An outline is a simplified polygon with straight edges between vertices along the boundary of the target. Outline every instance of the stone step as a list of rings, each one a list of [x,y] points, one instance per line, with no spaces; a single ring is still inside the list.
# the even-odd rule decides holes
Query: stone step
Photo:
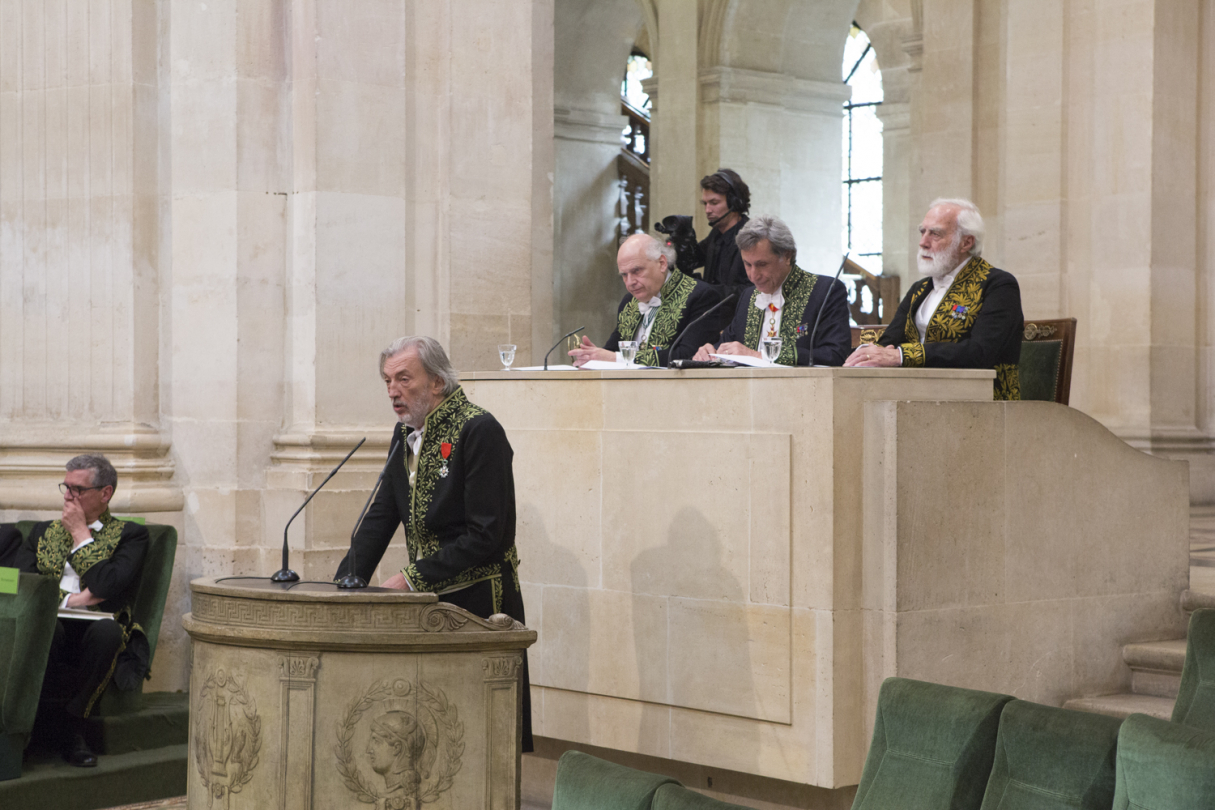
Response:
[[[1066,702],[1062,708],[1124,718],[1133,713],[1144,714],[1166,720],[1170,720],[1175,700],[1171,698],[1126,693],[1111,695],[1073,699]]]
[[[21,777],[0,782],[0,808],[19,810],[93,810],[183,796],[186,791],[188,745],[183,744],[117,755],[102,755],[96,768],[74,768],[57,756],[27,757]]]
[[[187,693],[153,692],[142,695],[143,706],[139,711],[107,717],[95,717],[90,719],[86,735],[91,748],[99,754],[120,754],[182,744],[188,742],[189,708],[189,697]]]
[[[1215,594],[1187,589],[1182,593],[1181,602],[1183,610],[1190,612],[1202,608],[1215,608]]]
[[[1123,649],[1123,658],[1132,670],[1132,693],[1140,695],[1173,698],[1177,697],[1186,651],[1186,638],[1172,640],[1127,644]]]

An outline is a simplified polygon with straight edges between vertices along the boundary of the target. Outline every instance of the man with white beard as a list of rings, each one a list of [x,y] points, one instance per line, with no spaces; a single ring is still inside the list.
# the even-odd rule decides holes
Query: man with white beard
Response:
[[[911,286],[876,345],[861,345],[846,360],[844,367],[925,367],[988,368],[995,369],[994,400],[1020,400],[1018,368],[1023,328],[1023,319],[1018,282],[1011,274],[993,267],[980,257],[985,226],[977,206],[965,199],[939,199],[933,202],[921,225],[917,268],[925,277]]]

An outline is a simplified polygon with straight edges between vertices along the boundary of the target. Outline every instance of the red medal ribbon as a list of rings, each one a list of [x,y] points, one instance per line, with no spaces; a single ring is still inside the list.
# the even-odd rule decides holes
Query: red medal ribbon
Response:
[[[779,311],[779,308],[775,305],[770,303],[768,306],[771,312],[775,313],[775,312]]]
[[[451,443],[443,442],[440,449],[442,457],[444,460],[448,459],[451,453],[452,449]]]

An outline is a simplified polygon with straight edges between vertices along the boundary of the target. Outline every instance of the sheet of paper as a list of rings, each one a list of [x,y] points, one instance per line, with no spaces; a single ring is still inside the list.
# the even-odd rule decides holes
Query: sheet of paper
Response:
[[[19,575],[19,569],[15,568],[0,567],[0,594],[16,594],[18,591]]]
[[[57,614],[59,618],[66,618],[95,621],[103,619],[110,619],[114,618],[114,614],[77,608],[66,608],[60,607]]]
[[[742,365],[752,367],[770,368],[779,365],[767,361],[762,358],[739,355],[710,354],[712,357]]]
[[[658,368],[653,366],[647,366],[635,364],[629,365],[623,362],[590,360],[581,367],[586,370],[632,370]]]
[[[577,371],[576,367],[572,365],[561,365],[551,364],[547,367],[549,371]],[[539,366],[513,368],[510,370],[519,371],[543,371],[545,367],[541,365]]]

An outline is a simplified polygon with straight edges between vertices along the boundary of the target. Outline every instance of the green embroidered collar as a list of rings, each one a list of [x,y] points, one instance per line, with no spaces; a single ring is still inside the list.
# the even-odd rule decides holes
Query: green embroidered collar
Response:
[[[61,580],[66,563],[70,561],[75,572],[82,576],[94,565],[109,558],[117,546],[122,534],[123,522],[113,517],[108,508],[99,518],[103,528],[93,532],[93,541],[72,553],[73,539],[60,520],[53,521],[47,528],[39,542],[36,551],[36,560],[39,574]],[[65,596],[67,592],[61,592],[60,600]]]
[[[669,348],[670,343],[676,336],[679,323],[686,308],[688,299],[696,284],[695,279],[680,271],[673,270],[658,294],[662,301],[648,336],[639,348],[635,362],[641,365],[659,365],[658,350]],[[633,297],[618,314],[617,331],[621,340],[632,340],[640,325],[642,319],[637,299]]]
[[[797,366],[797,353],[796,340],[808,330],[811,325],[802,323],[801,319],[818,278],[816,274],[808,273],[794,264],[781,288],[785,303],[782,311],[779,333],[782,343],[777,363],[782,365]],[[758,350],[763,322],[763,312],[755,306],[759,291],[755,287],[748,303],[744,342],[749,349]]]

